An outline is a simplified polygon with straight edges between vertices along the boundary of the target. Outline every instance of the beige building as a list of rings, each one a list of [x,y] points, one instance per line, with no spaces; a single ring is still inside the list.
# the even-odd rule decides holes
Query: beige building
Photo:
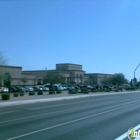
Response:
[[[87,76],[89,79],[90,77],[94,79],[97,84],[102,84],[100,83],[108,78],[114,77],[113,76],[113,74],[109,74],[95,73],[86,73],[85,76]]]
[[[56,69],[54,70],[36,70],[22,71],[22,67],[12,66],[5,66],[1,65],[0,68],[0,74],[2,75],[0,78],[0,85],[3,86],[6,80],[6,74],[7,72],[10,76],[11,85],[32,85],[43,84],[43,80],[46,75],[50,72],[58,72],[62,75],[65,80],[65,83],[84,83],[84,81],[88,80],[91,76],[95,78],[95,80],[99,85],[101,81],[108,77],[112,76],[114,75],[108,74],[91,73],[87,73],[82,69],[82,65],[67,63],[62,63],[60,64],[56,64]]]

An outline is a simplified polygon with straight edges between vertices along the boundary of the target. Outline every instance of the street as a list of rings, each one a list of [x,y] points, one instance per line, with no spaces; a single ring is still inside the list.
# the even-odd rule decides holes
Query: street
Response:
[[[38,103],[22,105],[4,107],[0,107],[0,140],[113,140],[117,138],[123,134],[127,132],[130,127],[134,127],[140,124],[140,93],[134,93],[130,94],[126,94],[112,95],[91,97],[76,99],[59,101],[42,103]]]

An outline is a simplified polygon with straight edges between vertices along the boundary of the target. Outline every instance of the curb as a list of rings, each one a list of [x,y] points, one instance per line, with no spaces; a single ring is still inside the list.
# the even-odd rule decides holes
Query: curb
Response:
[[[140,93],[140,91],[132,91],[134,92],[130,91],[132,92],[118,92],[104,93],[101,92],[97,94],[80,95],[77,95],[69,97],[55,97],[57,98],[53,97],[48,99],[39,99],[25,100],[15,101],[11,101],[0,103],[0,107],[11,106],[19,105],[28,104],[39,103],[48,102],[55,101],[66,100],[75,99],[89,97],[97,96],[110,95],[124,94],[135,93]]]

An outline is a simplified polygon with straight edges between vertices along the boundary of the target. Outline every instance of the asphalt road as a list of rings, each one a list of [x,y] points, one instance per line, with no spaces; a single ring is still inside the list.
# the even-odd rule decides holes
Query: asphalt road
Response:
[[[77,99],[61,101],[54,102],[40,103],[26,105],[22,105],[7,107],[0,107],[0,140],[113,140],[121,135],[126,132],[129,128],[140,124],[140,93],[134,93],[132,94],[113,95],[105,96],[98,96],[94,97]]]

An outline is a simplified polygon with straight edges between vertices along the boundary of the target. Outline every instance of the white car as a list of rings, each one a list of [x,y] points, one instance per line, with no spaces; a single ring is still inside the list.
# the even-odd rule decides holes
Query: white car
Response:
[[[9,92],[9,89],[5,87],[0,87],[0,92]]]
[[[49,91],[49,88],[44,86],[40,86],[42,87],[39,87],[39,90],[45,91]]]

